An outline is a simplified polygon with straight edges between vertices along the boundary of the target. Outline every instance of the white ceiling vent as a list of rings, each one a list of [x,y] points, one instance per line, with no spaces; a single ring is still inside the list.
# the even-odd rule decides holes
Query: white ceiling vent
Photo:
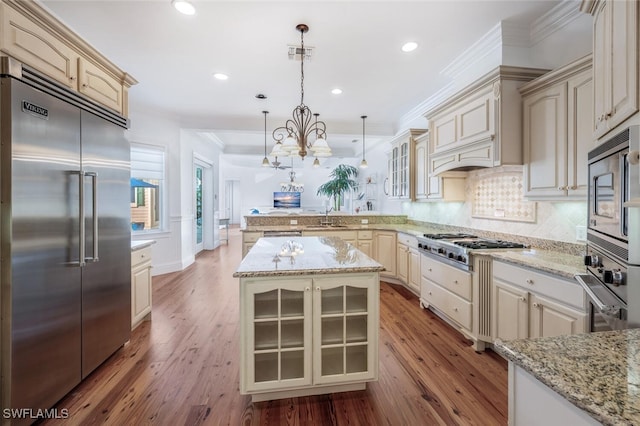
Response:
[[[301,46],[297,45],[288,45],[288,56],[290,60],[301,60],[302,50]],[[312,58],[312,54],[314,49],[314,47],[309,46],[305,46],[304,50],[305,60],[309,60]]]

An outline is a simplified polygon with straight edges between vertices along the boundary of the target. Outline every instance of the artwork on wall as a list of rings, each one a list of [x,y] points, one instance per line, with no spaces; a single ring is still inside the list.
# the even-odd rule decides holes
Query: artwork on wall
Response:
[[[496,220],[515,221],[536,223],[536,202],[523,199],[523,175],[521,166],[505,166],[499,168],[479,170],[469,175],[472,198],[472,217]]]

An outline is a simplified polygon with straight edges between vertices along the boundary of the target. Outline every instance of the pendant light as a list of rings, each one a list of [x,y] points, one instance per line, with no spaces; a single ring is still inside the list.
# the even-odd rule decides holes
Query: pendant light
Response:
[[[366,162],[365,155],[365,119],[368,117],[364,115],[361,117],[363,121],[363,129],[362,146],[363,144],[362,153],[362,160],[359,166],[359,167],[363,169],[368,167],[367,160]]]
[[[272,165],[267,157],[267,123],[266,123],[268,111],[261,111],[264,115],[264,157],[262,163],[262,167],[269,167]]]

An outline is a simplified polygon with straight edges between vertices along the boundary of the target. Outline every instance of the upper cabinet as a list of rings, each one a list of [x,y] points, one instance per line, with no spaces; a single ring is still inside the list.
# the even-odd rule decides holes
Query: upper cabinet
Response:
[[[415,138],[415,200],[452,201],[465,201],[465,196],[466,172],[446,172],[439,175],[430,175],[428,170],[429,156],[429,131]]]
[[[552,71],[520,88],[523,101],[523,136],[525,197],[536,199],[556,199],[571,198],[586,199],[588,178],[587,171],[587,154],[592,147],[593,119],[593,87],[591,54],[557,70]]]
[[[426,129],[410,129],[400,134],[390,141],[392,148],[388,155],[388,177],[385,183],[385,191],[390,198],[395,198],[413,200],[415,199],[415,186],[413,186],[415,170],[414,154],[416,138],[426,132]]]
[[[581,10],[593,15],[593,70],[594,92],[594,114],[595,130],[592,136],[597,139],[601,137],[638,111],[638,5],[637,1],[583,0]]]
[[[547,72],[546,70],[505,66],[499,66],[439,106],[429,111],[425,115],[429,122],[430,144],[428,171],[430,175],[436,175],[448,170],[478,167],[491,167],[508,164],[522,164],[521,123],[521,99],[518,89],[522,84],[538,77]]]
[[[7,55],[67,88],[75,91],[101,106],[106,107],[125,117],[128,117],[128,89],[138,82],[129,75],[117,67],[65,26],[36,2],[27,2],[11,0],[3,0],[0,4],[0,55]]]

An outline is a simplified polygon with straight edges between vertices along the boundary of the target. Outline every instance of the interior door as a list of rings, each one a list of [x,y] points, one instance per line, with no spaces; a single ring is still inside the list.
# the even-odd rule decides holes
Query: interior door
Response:
[[[204,249],[204,245],[203,213],[204,199],[203,183],[204,177],[204,168],[198,164],[194,164],[194,204],[195,238],[195,254],[197,254]]]
[[[11,341],[3,340],[3,356],[10,352],[10,357],[3,358],[2,390],[10,388],[4,380],[11,380],[11,401],[4,400],[8,396],[3,391],[3,407],[25,408],[49,408],[80,382],[81,313],[79,252],[78,248],[79,226],[80,110],[14,79],[2,78],[2,164],[2,186],[11,190],[2,194],[2,246],[11,250],[10,267],[2,266],[3,306],[3,330],[8,330]],[[3,257],[10,252],[3,249]]]

